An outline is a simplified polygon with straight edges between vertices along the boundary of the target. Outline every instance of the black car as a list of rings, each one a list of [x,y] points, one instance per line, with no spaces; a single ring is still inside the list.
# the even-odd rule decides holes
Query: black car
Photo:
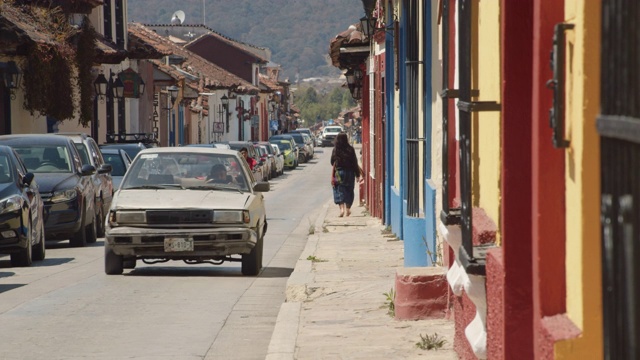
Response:
[[[27,171],[25,167],[14,150],[7,146],[0,145],[0,253],[9,254],[12,266],[30,266],[33,260],[43,260],[45,256],[45,241],[43,211],[43,205],[33,173]]]
[[[50,134],[25,134],[23,135],[6,135],[0,136],[0,144],[10,146],[15,149],[29,172],[33,172],[37,178],[40,194],[44,203],[45,236],[47,240],[64,240],[69,239],[71,247],[80,247],[96,241],[95,199],[95,189],[91,176],[97,171],[93,165],[82,165],[80,156],[74,143],[69,137]]]
[[[106,148],[113,149],[122,149],[126,151],[132,161],[138,153],[142,150],[147,148],[154,147],[153,145],[149,144],[145,144],[141,142],[136,143],[112,143],[99,145],[100,149]]]

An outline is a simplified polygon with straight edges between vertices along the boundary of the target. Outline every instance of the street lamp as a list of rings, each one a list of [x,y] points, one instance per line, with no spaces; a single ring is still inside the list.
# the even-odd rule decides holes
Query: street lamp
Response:
[[[360,20],[361,30],[364,36],[368,38],[374,33],[375,25],[377,21],[377,18],[373,17],[370,18],[365,15],[364,17],[360,18]]]
[[[221,97],[221,102],[224,109],[226,118],[225,117],[226,123],[226,132],[229,133],[229,110],[228,112],[229,106],[229,99],[226,95],[226,94]]]
[[[13,101],[16,97],[14,91],[14,90],[18,88],[22,77],[22,74],[16,63],[14,61],[10,61],[5,63],[0,63],[0,69],[2,72],[2,76],[5,87],[10,90],[10,96]]]
[[[106,95],[107,88],[108,86],[108,82],[103,73],[100,73],[94,82],[94,90],[96,95],[102,97]]]
[[[141,96],[145,93],[144,92],[146,86],[142,78],[143,77],[139,77],[139,81],[140,81],[138,85],[138,90],[139,96]]]

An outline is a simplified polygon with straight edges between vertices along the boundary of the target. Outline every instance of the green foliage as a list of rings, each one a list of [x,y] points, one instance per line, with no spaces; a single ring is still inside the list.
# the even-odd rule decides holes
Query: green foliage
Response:
[[[88,20],[83,22],[82,30],[77,37],[77,49],[75,59],[78,72],[77,81],[77,85],[80,91],[79,106],[79,123],[84,126],[87,126],[93,118],[93,98],[94,94],[93,85],[93,77],[91,71],[96,55],[95,44],[97,35],[95,30]]]
[[[420,333],[421,340],[415,344],[417,347],[423,350],[438,350],[445,345],[447,341],[439,336],[437,333],[431,335],[427,334],[428,335],[424,336]]]
[[[300,95],[295,98],[295,104],[299,107],[302,119],[307,120],[307,124],[310,126],[321,120],[333,119],[337,118],[341,111],[356,106],[348,90],[340,87],[336,87],[330,90],[322,89],[319,93],[314,87],[308,86],[309,87],[298,89]],[[350,99],[346,103],[345,99]]]
[[[388,309],[388,314],[392,317],[396,316],[395,315],[395,302],[394,304],[395,298],[395,292],[393,288],[391,288],[389,292],[383,293],[384,294],[386,298],[385,305]]]
[[[318,257],[311,255],[307,257],[307,260],[309,260],[313,262],[313,263],[320,262],[326,262],[328,261],[320,258],[316,258]]]

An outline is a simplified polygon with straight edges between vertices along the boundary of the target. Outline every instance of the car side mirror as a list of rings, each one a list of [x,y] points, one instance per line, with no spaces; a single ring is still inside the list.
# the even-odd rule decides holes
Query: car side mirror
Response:
[[[110,164],[102,164],[98,170],[98,172],[99,174],[110,173],[112,172],[112,165]]]
[[[259,182],[254,185],[253,190],[255,192],[266,192],[270,191],[270,183],[268,182]]]
[[[81,176],[88,176],[93,175],[96,171],[95,167],[91,165],[87,164],[85,165],[83,165],[81,169]]]
[[[33,173],[29,172],[25,174],[22,180],[23,185],[26,186],[30,186],[35,176]]]

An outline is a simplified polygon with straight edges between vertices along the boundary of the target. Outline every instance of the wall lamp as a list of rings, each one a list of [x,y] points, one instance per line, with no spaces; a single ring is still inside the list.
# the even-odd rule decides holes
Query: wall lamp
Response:
[[[394,12],[391,22],[388,27],[383,24],[382,23],[382,27],[376,27],[378,22],[378,18],[374,16],[365,16],[360,19],[361,30],[364,36],[368,38],[372,37],[376,32],[385,31],[389,31],[389,33],[393,33],[393,28],[392,24],[397,21],[397,16]]]
[[[345,75],[347,82],[348,87],[352,96],[356,100],[360,100],[362,97],[362,85],[363,71],[358,67],[350,68]]]
[[[101,101],[104,101],[104,97],[108,94],[108,96],[119,100],[124,98],[124,85],[120,78],[109,69],[110,76],[108,81],[102,72],[99,74],[94,82],[94,90],[96,95],[100,97]],[[113,79],[115,75],[115,80]]]
[[[225,111],[226,128],[226,132],[229,133],[229,110],[228,112],[229,106],[229,99],[226,95],[226,94],[222,96],[220,100]]]
[[[10,61],[5,63],[0,62],[0,71],[2,71],[2,76],[3,82],[5,87],[10,90],[10,99],[15,100],[16,96],[14,91],[19,87],[22,76],[22,73],[14,61]]]
[[[173,85],[168,87],[167,86],[166,90],[169,96],[167,108],[163,109],[169,111],[173,108],[173,104],[178,95],[179,91],[179,87]]]

